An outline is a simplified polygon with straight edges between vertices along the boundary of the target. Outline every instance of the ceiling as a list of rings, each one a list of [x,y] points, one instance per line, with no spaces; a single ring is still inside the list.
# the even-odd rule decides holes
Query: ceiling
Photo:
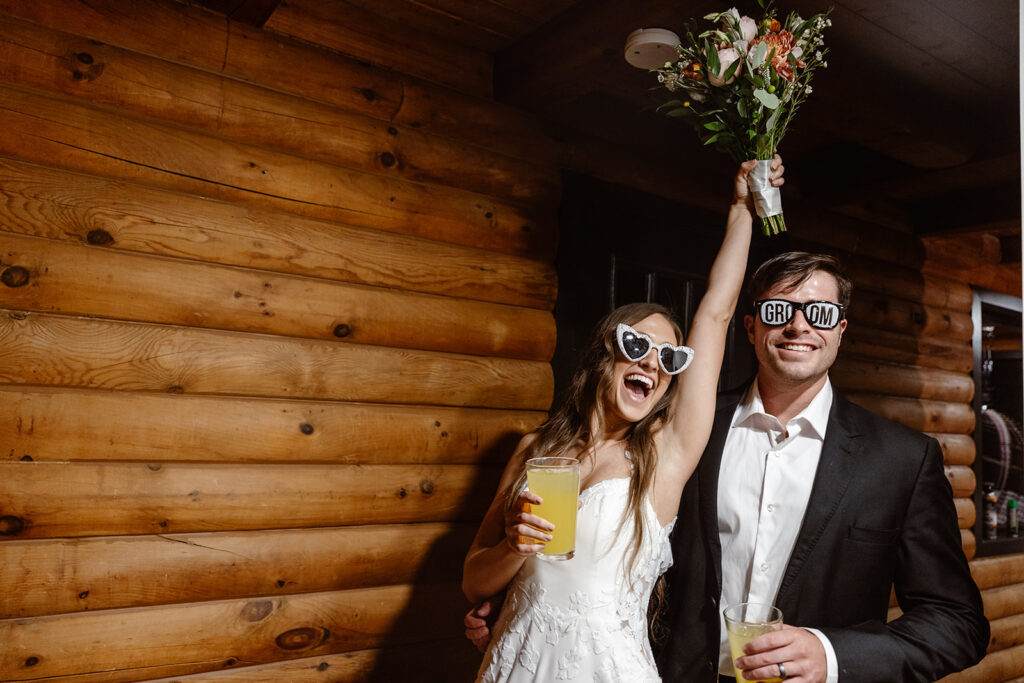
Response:
[[[815,72],[814,92],[804,104],[781,148],[787,167],[787,192],[824,201],[852,215],[866,215],[931,240],[983,234],[1000,241],[1002,263],[1014,264],[1019,274],[1021,221],[1019,57],[1019,6],[1010,0],[790,0],[781,7],[807,16],[831,7],[833,26],[825,33],[829,68]],[[494,98],[532,112],[549,123],[554,135],[602,140],[664,167],[696,166],[713,173],[732,173],[730,160],[702,147],[688,126],[653,111],[667,97],[650,74],[626,64],[622,53],[627,36],[635,28],[665,27],[681,34],[687,22],[730,5],[704,0],[315,0],[381,16],[405,31],[428,33],[494,57]],[[260,25],[277,11],[306,0],[198,0],[238,20]],[[761,12],[753,0],[736,0],[739,11],[757,17]]]

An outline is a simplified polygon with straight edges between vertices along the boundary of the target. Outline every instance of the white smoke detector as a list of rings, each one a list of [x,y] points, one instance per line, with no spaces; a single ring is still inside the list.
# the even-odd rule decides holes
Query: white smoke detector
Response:
[[[676,47],[680,42],[678,35],[670,30],[661,28],[641,28],[630,33],[627,39],[624,52],[625,60],[634,67],[645,69],[661,67],[666,63],[677,59]]]

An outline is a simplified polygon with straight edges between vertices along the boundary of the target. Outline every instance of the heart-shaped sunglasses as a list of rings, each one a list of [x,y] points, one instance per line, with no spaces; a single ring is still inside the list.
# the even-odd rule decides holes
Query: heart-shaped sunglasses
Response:
[[[678,374],[685,370],[693,359],[694,351],[689,347],[681,345],[677,346],[667,342],[655,346],[649,336],[634,329],[628,325],[620,323],[616,329],[616,337],[619,349],[626,358],[633,362],[637,362],[644,358],[653,350],[657,350],[658,363],[663,371],[670,375]]]

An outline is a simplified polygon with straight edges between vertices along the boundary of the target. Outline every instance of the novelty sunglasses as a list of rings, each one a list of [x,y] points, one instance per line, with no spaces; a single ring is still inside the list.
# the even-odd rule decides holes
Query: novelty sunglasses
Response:
[[[677,346],[667,342],[655,346],[651,338],[647,335],[637,331],[628,325],[620,323],[616,329],[616,337],[619,349],[626,358],[633,362],[637,362],[644,358],[653,350],[657,350],[658,363],[663,371],[670,375],[678,374],[685,370],[693,359],[694,350],[686,346]]]
[[[780,299],[757,300],[754,305],[756,311],[765,325],[774,327],[788,324],[793,318],[797,310],[801,310],[808,324],[817,329],[822,329],[826,330],[835,328],[844,317],[845,307],[841,304],[825,301],[796,302]]]

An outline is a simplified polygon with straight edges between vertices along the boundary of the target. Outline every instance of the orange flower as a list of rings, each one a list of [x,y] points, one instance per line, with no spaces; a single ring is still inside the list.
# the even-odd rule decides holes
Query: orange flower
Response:
[[[772,32],[778,32],[781,27],[780,21],[773,19],[770,24],[769,29]]]
[[[788,59],[795,46],[795,37],[789,31],[780,31],[767,34],[752,41],[750,47],[752,48],[759,42],[767,43],[769,54],[774,48],[774,53],[771,65],[780,76],[792,83],[795,79],[793,69]],[[797,57],[795,58],[796,66],[801,68],[807,65]]]

